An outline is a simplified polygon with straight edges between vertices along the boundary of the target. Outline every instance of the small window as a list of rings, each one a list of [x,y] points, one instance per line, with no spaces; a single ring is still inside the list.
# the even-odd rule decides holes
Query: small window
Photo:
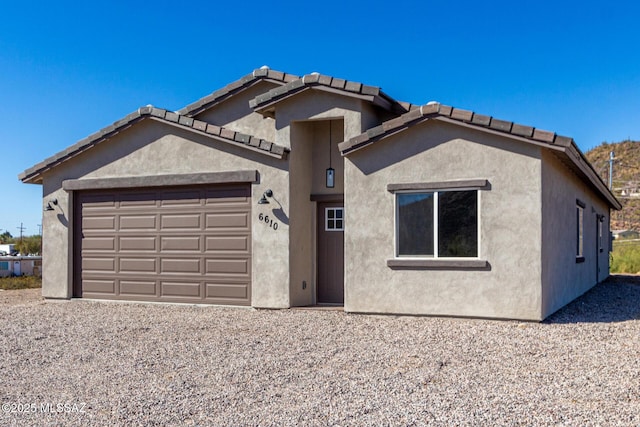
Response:
[[[576,258],[577,262],[584,262],[584,212],[585,204],[578,200],[576,206]]]
[[[6,261],[0,261],[0,271],[5,271],[9,270],[9,263]]]
[[[407,256],[419,257],[468,258],[478,257],[478,190],[461,190],[459,191],[409,192],[396,194],[396,230],[397,242],[396,255],[400,257]]]
[[[325,231],[344,231],[344,208],[340,207],[335,208],[325,208]]]
[[[603,232],[604,220],[604,216],[598,216],[598,242],[599,252],[603,252]]]

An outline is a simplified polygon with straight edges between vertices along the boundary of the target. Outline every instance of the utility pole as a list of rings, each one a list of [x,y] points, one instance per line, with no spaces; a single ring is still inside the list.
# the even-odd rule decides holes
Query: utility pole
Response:
[[[39,232],[40,241],[39,248],[39,255],[42,255],[42,245],[43,247],[42,238],[42,224],[37,224]]]
[[[609,165],[609,189],[612,190],[613,174],[613,167],[615,155],[613,150],[610,152]]]
[[[23,237],[23,231],[27,229],[24,227],[22,221],[20,227],[16,227],[19,229],[20,233],[20,243],[22,243]]]

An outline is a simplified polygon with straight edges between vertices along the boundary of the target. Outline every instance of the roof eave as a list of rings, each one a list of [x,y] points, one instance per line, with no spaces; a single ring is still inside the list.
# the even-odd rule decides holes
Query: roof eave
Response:
[[[166,110],[150,106],[146,106],[118,121],[37,164],[17,176],[21,181],[27,183],[42,183],[42,174],[66,161],[83,153],[106,140],[111,138],[132,126],[139,121],[150,119],[217,140],[279,159],[285,159],[290,151],[288,148],[248,135],[201,121]]]
[[[338,145],[342,155],[345,156],[399,133],[417,124],[431,120],[436,120],[520,141],[563,154],[587,183],[607,201],[611,207],[617,210],[621,210],[621,205],[596,172],[571,138],[557,135],[554,133],[493,118],[489,116],[478,115],[469,111],[441,105],[436,103],[420,107],[368,130],[362,134],[343,142]]]

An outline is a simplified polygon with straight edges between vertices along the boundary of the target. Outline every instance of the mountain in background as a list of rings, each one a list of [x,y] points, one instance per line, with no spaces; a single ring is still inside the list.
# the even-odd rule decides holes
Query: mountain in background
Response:
[[[584,154],[606,184],[609,179],[609,157],[612,150],[615,155],[613,170],[613,192],[623,206],[622,211],[612,211],[611,230],[622,230],[631,229],[640,231],[640,142],[628,140],[623,142],[613,143],[603,143]]]

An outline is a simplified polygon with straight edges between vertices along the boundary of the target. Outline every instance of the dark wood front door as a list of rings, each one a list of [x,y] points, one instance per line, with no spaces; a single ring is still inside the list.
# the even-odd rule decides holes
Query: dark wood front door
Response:
[[[342,203],[334,202],[332,203],[318,203],[317,260],[317,302],[328,304],[344,304],[344,208]]]

